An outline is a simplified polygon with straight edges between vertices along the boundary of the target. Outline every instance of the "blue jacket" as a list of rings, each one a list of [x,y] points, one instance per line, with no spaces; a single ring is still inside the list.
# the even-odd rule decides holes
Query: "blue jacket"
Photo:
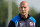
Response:
[[[30,16],[27,17],[27,19],[24,19],[20,17],[22,16],[18,15],[14,17],[13,17],[8,26],[9,27],[35,27],[36,20],[32,17]]]

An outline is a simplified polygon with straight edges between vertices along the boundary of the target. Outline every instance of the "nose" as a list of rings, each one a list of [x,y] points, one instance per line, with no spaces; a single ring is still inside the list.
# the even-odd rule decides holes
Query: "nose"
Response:
[[[25,8],[21,9],[24,10],[24,9]]]

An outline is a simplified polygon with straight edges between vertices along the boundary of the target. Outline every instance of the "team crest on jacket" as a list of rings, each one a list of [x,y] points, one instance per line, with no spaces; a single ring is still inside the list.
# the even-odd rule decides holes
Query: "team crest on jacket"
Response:
[[[33,26],[33,22],[28,23],[31,25],[29,26]]]

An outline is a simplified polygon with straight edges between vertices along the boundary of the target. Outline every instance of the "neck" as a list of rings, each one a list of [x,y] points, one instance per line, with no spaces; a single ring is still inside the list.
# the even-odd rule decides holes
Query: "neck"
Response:
[[[29,14],[25,15],[25,18],[29,17],[28,16],[28,15]]]
[[[27,15],[22,15],[21,13],[21,17],[26,18],[28,17],[28,13]]]

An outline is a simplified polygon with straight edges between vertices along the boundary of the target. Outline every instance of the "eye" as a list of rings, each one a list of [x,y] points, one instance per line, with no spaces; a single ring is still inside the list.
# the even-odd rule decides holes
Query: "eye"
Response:
[[[23,8],[22,6],[21,8]]]
[[[24,8],[26,8],[25,6]]]

